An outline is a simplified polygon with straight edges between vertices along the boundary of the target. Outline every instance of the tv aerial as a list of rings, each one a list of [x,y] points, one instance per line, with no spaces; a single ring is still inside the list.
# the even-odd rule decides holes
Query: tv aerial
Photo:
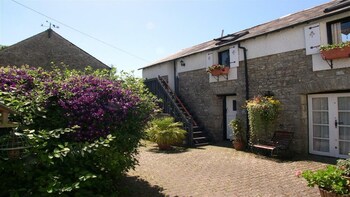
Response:
[[[57,28],[58,30],[59,26],[52,23],[48,21],[45,22],[49,25],[47,25],[41,24],[42,27],[49,27],[49,29],[56,28]]]

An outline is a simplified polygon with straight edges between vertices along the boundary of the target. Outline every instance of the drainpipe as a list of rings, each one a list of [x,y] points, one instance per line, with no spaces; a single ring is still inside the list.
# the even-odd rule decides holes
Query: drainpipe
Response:
[[[238,47],[241,49],[243,49],[244,55],[244,61],[245,77],[245,99],[248,100],[249,98],[249,80],[247,59],[247,50],[246,48],[241,46],[239,42],[238,44]],[[248,112],[246,115],[246,132],[247,142],[249,142],[249,137],[250,139],[249,132],[249,125]]]

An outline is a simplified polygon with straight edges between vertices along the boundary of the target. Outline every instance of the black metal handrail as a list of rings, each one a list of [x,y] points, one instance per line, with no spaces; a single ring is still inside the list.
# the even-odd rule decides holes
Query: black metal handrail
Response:
[[[183,123],[183,127],[187,132],[187,143],[189,146],[193,146],[193,121],[191,116],[186,116],[176,103],[176,95],[172,95],[161,81],[160,76],[157,77],[159,78],[145,80],[145,83],[147,87],[148,87],[150,91],[163,101],[162,106],[164,113],[167,113],[171,115],[176,121],[181,122]],[[173,91],[172,94],[174,94]]]

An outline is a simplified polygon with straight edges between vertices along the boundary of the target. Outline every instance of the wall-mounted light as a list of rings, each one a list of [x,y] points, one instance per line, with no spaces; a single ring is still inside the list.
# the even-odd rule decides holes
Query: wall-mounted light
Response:
[[[185,66],[185,62],[181,59],[180,61],[180,65],[183,66]]]

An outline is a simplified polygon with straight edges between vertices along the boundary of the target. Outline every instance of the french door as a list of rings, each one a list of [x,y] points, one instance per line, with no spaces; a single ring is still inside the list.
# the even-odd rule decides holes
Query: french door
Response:
[[[350,93],[343,93],[341,94],[326,94],[308,95],[309,126],[309,153],[334,157],[345,158],[349,157],[348,153],[350,152]]]

